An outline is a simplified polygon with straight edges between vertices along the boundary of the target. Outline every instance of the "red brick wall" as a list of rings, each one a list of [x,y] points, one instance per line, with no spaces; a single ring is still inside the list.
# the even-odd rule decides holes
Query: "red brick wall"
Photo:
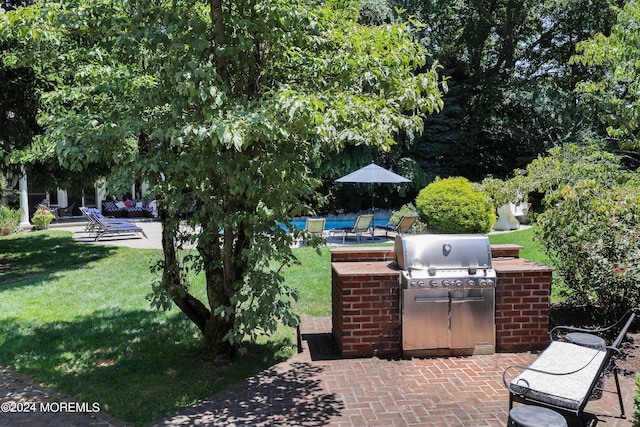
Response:
[[[398,272],[389,268],[387,272],[377,271],[370,274],[341,274],[340,269],[333,268],[332,273],[332,317],[333,333],[344,357],[391,356],[401,354],[399,293]],[[342,267],[349,267],[348,263],[340,263]]]
[[[354,248],[342,247],[340,248],[334,248],[330,250],[331,256],[331,262],[356,262],[379,261],[392,261],[394,258],[394,247],[360,247]]]
[[[506,352],[534,350],[544,348],[548,344],[550,292],[551,288],[552,272],[550,268],[533,264],[521,259],[516,259],[501,263],[493,262],[497,272],[496,305],[496,350]]]

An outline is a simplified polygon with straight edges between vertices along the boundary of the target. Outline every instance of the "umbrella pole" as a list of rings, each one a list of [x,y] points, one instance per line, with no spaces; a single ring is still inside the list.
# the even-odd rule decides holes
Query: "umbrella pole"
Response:
[[[371,194],[372,206],[371,211],[372,215],[371,232],[371,237],[372,241],[375,240],[374,232],[375,228],[375,218],[374,197],[374,192],[375,184],[371,182]]]
[[[375,215],[374,202],[374,187],[375,189],[373,182],[371,185],[371,206],[372,204],[371,212],[374,216]]]

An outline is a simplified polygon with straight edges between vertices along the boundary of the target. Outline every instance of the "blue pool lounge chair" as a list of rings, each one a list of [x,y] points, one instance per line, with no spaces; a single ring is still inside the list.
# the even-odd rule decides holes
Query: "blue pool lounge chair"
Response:
[[[116,221],[107,219],[101,215],[97,215],[91,210],[87,209],[83,211],[90,222],[87,230],[95,234],[95,241],[98,241],[100,237],[107,235],[132,234],[141,233],[146,239],[147,237],[142,228],[132,223],[121,220]]]
[[[80,207],[80,210],[87,219],[87,223],[85,227],[85,232],[89,233],[94,232],[99,225],[97,219],[106,224],[113,225],[132,225],[133,221],[128,219],[107,217],[103,216],[99,210],[94,208]]]

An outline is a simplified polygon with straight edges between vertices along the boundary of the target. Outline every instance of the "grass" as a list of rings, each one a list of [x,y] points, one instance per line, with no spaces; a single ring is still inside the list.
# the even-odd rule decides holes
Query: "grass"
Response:
[[[201,344],[197,329],[177,310],[164,312],[151,309],[145,297],[150,291],[149,263],[160,255],[160,251],[78,244],[73,241],[69,232],[47,231],[0,238],[0,358],[0,364],[14,369],[48,386],[88,403],[99,402],[103,411],[135,425],[142,425],[235,383],[289,357],[294,350],[294,332],[285,330],[270,339],[248,347],[248,354],[231,365],[203,362],[200,357]]]
[[[143,425],[224,388],[290,357],[294,353],[295,331],[282,327],[275,336],[247,346],[249,353],[232,364],[209,363],[200,359],[201,344],[198,331],[177,309],[167,312],[151,309],[145,296],[150,292],[151,275],[148,265],[161,255],[160,251],[78,244],[73,241],[69,232],[50,230],[0,238],[0,347],[0,365],[8,366],[48,386],[88,403],[99,402],[103,411],[134,425]],[[301,263],[284,271],[287,282],[298,289],[300,296],[295,309],[300,316],[331,316],[331,278],[329,249],[323,247],[320,257],[313,248],[300,248],[295,251]],[[547,264],[531,229],[521,231],[490,236],[491,243],[511,243],[523,246],[522,257]],[[202,280],[196,280],[195,294],[204,295]]]
[[[331,277],[330,256],[328,248],[324,247],[319,256],[314,248],[306,247],[296,249],[296,255],[302,264],[289,267],[284,273],[287,282],[298,289],[300,297],[296,305],[296,312],[301,316],[315,317],[331,315]]]
[[[541,245],[537,239],[535,233],[535,226],[526,229],[512,232],[493,234],[489,235],[490,244],[515,244],[523,247],[520,253],[520,257],[530,260],[543,265],[553,267],[553,262],[544,252]],[[554,271],[550,298],[552,303],[556,303],[566,299],[566,288],[560,277]]]
[[[504,233],[490,234],[489,239],[491,244],[515,244],[523,247],[520,253],[520,257],[525,258],[538,263],[546,265],[551,265],[551,261],[543,251],[541,246],[535,235],[535,227],[531,227],[526,229]]]

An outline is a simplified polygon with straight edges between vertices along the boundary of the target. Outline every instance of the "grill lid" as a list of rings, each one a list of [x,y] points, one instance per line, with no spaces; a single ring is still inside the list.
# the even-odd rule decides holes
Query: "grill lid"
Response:
[[[491,256],[489,240],[486,235],[464,234],[426,234],[422,235],[397,235],[395,241],[395,262],[401,270],[426,270],[429,275],[434,275],[441,269],[455,270],[464,269],[471,275],[475,275],[478,268],[491,269]]]

